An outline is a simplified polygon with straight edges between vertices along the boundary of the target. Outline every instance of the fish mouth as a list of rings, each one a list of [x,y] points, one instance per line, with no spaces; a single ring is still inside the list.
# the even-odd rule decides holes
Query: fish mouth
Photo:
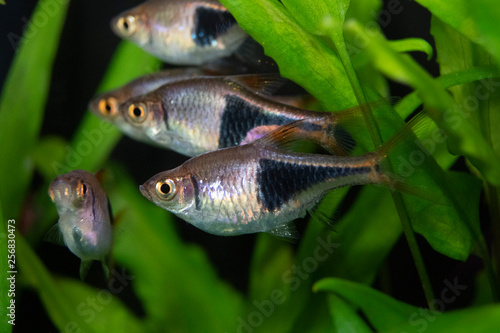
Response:
[[[55,203],[55,197],[54,192],[52,188],[53,187],[50,187],[48,193],[53,203],[54,201]]]
[[[145,185],[144,183],[144,185],[140,185],[139,187],[141,194],[149,200],[152,201],[152,197],[151,196]]]

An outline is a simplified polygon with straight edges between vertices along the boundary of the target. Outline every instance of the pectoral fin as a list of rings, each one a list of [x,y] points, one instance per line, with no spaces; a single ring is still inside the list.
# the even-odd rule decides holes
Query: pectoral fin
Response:
[[[92,265],[92,260],[82,260],[80,266],[80,279],[83,281],[87,275],[91,265]]]

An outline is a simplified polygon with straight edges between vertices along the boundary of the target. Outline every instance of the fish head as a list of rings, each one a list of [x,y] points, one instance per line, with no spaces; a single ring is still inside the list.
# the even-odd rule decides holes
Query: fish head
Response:
[[[59,214],[74,213],[78,211],[84,210],[91,205],[92,198],[94,195],[94,185],[92,180],[95,177],[90,173],[83,170],[76,170],[56,177],[51,183],[49,187],[49,195],[56,206]]]
[[[175,169],[159,173],[151,178],[142,185],[140,186],[140,190],[144,197],[159,206],[175,214],[179,214],[187,210],[194,205],[195,199],[195,186],[193,183],[194,179],[188,173],[183,171],[181,166]]]
[[[136,135],[140,133],[153,140],[154,140],[157,135],[165,126],[163,111],[161,100],[154,94],[148,94],[133,98],[120,105],[119,110],[120,116],[124,119],[128,126],[130,131],[136,132]]]
[[[104,120],[111,122],[118,116],[118,108],[120,103],[126,100],[125,98],[120,98],[113,91],[106,93],[102,94],[96,97],[90,101],[88,106],[92,113],[98,117]]]
[[[123,12],[111,20],[111,27],[115,34],[119,36],[120,38],[128,40],[141,46],[149,44],[151,37],[147,12],[148,12],[144,6],[140,5],[124,12]]]

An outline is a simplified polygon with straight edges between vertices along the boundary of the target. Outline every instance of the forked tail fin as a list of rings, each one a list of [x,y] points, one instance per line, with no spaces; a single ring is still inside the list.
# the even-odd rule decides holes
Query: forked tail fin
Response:
[[[408,146],[408,142],[414,142],[416,138],[421,137],[424,132],[426,132],[431,121],[424,111],[417,115],[398,132],[381,146],[379,149],[374,152],[375,159],[380,178],[380,182],[388,186],[391,190],[395,190],[417,197],[440,204],[446,204],[437,195],[437,194],[418,186],[418,184],[410,184],[406,179],[412,175],[399,175],[394,172],[394,167],[391,163],[388,157],[402,159],[406,160],[415,151],[409,151]]]

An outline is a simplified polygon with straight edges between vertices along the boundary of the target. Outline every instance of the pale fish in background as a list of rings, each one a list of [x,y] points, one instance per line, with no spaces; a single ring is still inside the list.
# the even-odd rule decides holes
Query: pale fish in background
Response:
[[[89,102],[89,107],[90,111],[101,119],[111,123],[118,127],[123,133],[139,141],[154,144],[143,132],[145,131],[137,130],[135,126],[130,126],[118,112],[118,107],[131,98],[136,97],[154,90],[167,83],[199,76],[207,74],[205,71],[199,68],[179,68],[175,69],[164,70],[137,78],[122,86],[113,90],[105,92],[97,96]]]
[[[170,64],[183,65],[200,65],[221,58],[229,56],[237,50],[249,37],[239,26],[232,15],[216,0],[150,0],[120,14],[112,20],[111,25],[114,32],[120,37],[136,44],[149,53]]]
[[[266,232],[282,237],[295,237],[295,232],[290,222],[298,218],[304,217],[307,211],[315,207],[327,192],[339,187],[368,184],[380,184],[411,194],[421,193],[398,179],[389,172],[387,156],[413,136],[411,129],[420,123],[418,118],[394,136],[377,150],[360,156],[347,157],[317,154],[296,153],[285,148],[287,143],[301,137],[300,126],[310,126],[303,120],[286,125],[251,143],[245,145],[214,151],[194,157],[175,169],[159,173],[148,180],[140,187],[140,191],[147,199],[200,229],[212,234],[228,236],[260,232]]]
[[[109,276],[109,270],[106,263],[107,257],[110,253],[112,245],[112,231],[109,205],[107,197],[99,182],[93,174],[84,170],[75,170],[59,176],[51,182],[48,192],[58,211],[59,219],[57,226],[62,236],[64,243],[75,255],[81,259],[80,274],[82,280],[85,276],[93,260],[98,260],[102,262],[106,276]]]
[[[248,143],[281,126],[302,119],[307,119],[308,127],[302,126],[301,129],[309,134],[309,138],[315,141],[333,153],[340,155],[347,155],[354,148],[355,142],[343,126],[345,124],[364,123],[360,107],[333,113],[311,111],[280,103],[274,100],[281,97],[270,97],[271,91],[282,85],[283,79],[276,75],[253,75],[202,77],[172,82],[143,95],[130,99],[119,107],[118,111],[121,115],[136,132],[141,132],[157,145],[170,149],[187,156],[195,156],[202,153],[222,148]]]
[[[120,105],[132,98],[137,97],[155,90],[163,85],[170,83],[199,77],[222,76],[232,68],[222,66],[212,66],[208,69],[199,67],[193,68],[178,68],[165,70],[137,78],[122,86],[98,95],[90,101],[88,106],[92,113],[101,119],[115,125],[120,131],[136,140],[157,146],[164,147],[147,136],[144,129],[126,121],[128,114],[122,112],[118,112]],[[304,107],[314,99],[309,95],[302,95],[300,96],[268,96],[269,98],[282,103],[297,107]]]

